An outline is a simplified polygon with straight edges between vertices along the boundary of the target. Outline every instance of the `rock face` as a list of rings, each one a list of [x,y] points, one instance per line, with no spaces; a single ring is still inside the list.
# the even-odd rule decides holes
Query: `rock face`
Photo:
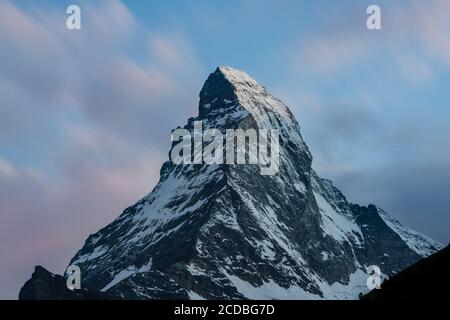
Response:
[[[44,268],[40,266],[36,266],[31,278],[24,284],[19,293],[19,300],[97,300],[112,299],[108,294],[84,289],[80,290],[69,290],[66,285],[66,279],[59,275],[52,274]]]
[[[244,72],[227,67],[219,67],[206,81],[200,93],[199,114],[197,118],[190,118],[184,128],[193,132],[195,121],[202,121],[204,129],[215,128],[225,133],[225,129],[275,129],[279,130],[280,152],[279,172],[274,175],[260,175],[260,165],[208,165],[204,164],[176,165],[170,161],[164,163],[160,172],[160,180],[152,192],[124,211],[115,221],[89,237],[70,262],[81,267],[83,285],[92,290],[99,290],[128,299],[162,298],[251,299],[353,299],[366,290],[366,266],[378,264],[385,275],[392,275],[440,248],[440,244],[402,226],[382,210],[372,205],[364,207],[349,203],[339,190],[328,180],[320,178],[311,167],[312,156],[300,133],[300,126],[287,107]]]

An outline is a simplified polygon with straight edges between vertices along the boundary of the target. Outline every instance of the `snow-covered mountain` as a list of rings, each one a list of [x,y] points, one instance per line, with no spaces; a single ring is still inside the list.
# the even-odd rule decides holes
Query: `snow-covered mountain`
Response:
[[[165,161],[160,172],[160,180],[152,192],[127,209],[113,222],[88,238],[83,247],[69,263],[81,267],[83,286],[95,290],[100,290],[115,296],[133,299],[162,298],[220,299],[239,298],[262,299],[354,299],[361,292],[366,292],[366,266],[378,265],[384,274],[391,275],[441,248],[440,244],[406,228],[373,204],[366,207],[349,203],[341,192],[328,180],[320,178],[311,167],[312,156],[300,133],[300,126],[286,105],[274,97],[246,73],[227,67],[219,67],[206,81],[200,93],[199,113],[196,118],[190,118],[184,128],[193,131],[194,121],[202,121],[204,128],[217,128],[223,132],[227,129],[278,129],[280,134],[280,155],[279,172],[275,175],[261,175],[259,165],[186,165]]]

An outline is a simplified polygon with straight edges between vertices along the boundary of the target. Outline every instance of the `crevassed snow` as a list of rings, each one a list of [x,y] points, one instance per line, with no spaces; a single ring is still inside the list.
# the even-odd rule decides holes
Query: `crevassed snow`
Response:
[[[433,253],[437,250],[443,248],[442,244],[408,228],[400,224],[396,219],[389,215],[383,210],[377,207],[378,212],[380,216],[383,220],[388,226],[390,228],[399,235],[402,240],[407,244],[407,246],[418,254],[423,257],[427,257]]]

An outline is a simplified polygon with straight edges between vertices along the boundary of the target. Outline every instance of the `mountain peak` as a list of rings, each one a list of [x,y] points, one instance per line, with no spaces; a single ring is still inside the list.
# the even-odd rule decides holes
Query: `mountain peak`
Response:
[[[213,128],[222,131],[230,129],[276,129],[279,133],[279,169],[276,175],[261,175],[260,166],[248,163],[212,165],[204,163],[193,165],[176,164],[169,161],[164,164],[160,181],[151,193],[128,208],[113,222],[89,238],[70,262],[79,266],[83,276],[82,283],[86,288],[130,299],[166,298],[255,299],[356,298],[359,292],[366,290],[366,266],[378,265],[384,275],[392,275],[426,255],[439,249],[438,245],[404,227],[373,206],[366,208],[349,203],[343,194],[327,180],[321,178],[311,169],[312,157],[301,136],[299,125],[285,104],[273,96],[244,72],[228,67],[218,67],[207,79],[200,93],[199,115],[189,119],[185,126],[190,132],[195,131],[195,121],[201,121],[204,128]]]
[[[259,128],[272,129],[270,128],[283,129],[287,135],[291,135],[291,129],[299,133],[299,126],[288,107],[282,102],[270,94],[265,87],[261,85],[249,75],[245,72],[228,66],[219,66],[206,80],[200,93],[199,116],[201,118],[212,116],[221,116],[226,115],[227,118],[233,118],[234,113],[241,115],[245,113],[250,114],[256,122]]]
[[[222,99],[229,101],[235,101],[247,94],[267,94],[267,93],[264,87],[258,84],[258,82],[245,72],[228,66],[218,66],[214,72],[210,74],[204,84],[200,94],[201,103],[208,103],[213,100]]]
[[[227,66],[219,66],[216,70],[215,72],[221,73],[230,83],[236,87],[243,86],[241,85],[250,86],[255,86],[262,87],[253,78],[244,71]]]

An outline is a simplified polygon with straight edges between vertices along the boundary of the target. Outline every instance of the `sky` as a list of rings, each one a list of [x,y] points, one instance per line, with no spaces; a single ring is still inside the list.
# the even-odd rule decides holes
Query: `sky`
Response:
[[[160,166],[168,157],[171,130],[186,123],[187,118],[197,114],[198,94],[208,75],[220,64],[243,69],[288,105],[300,124],[302,134],[314,157],[313,166],[322,177],[332,179],[350,201],[362,204],[376,203],[405,225],[446,244],[450,241],[450,105],[450,2],[443,0],[407,0],[231,1],[52,1],[0,0],[0,299],[16,299],[20,288],[30,276],[36,264],[60,274],[88,236],[109,223],[125,208],[152,190],[158,180]],[[81,7],[82,30],[67,30],[66,25],[66,6],[76,4]],[[368,30],[366,8],[373,3],[381,7],[382,30]]]

